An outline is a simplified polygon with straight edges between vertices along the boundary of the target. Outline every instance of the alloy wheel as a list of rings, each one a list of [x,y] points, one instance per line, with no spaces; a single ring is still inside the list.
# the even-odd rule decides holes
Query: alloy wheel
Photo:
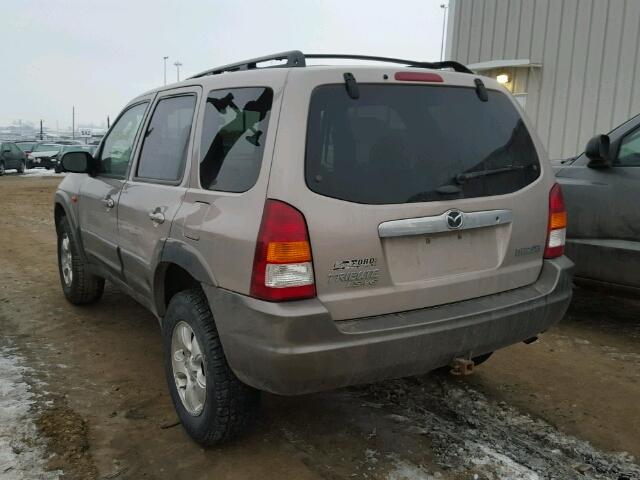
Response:
[[[171,347],[173,375],[178,393],[185,409],[193,416],[198,416],[203,410],[206,398],[206,378],[204,360],[204,356],[192,328],[185,321],[180,321],[175,325],[172,335],[172,343]]]
[[[60,250],[60,257],[61,269],[64,282],[67,287],[71,286],[73,279],[73,258],[71,250],[70,241],[69,237],[67,233],[63,233],[61,241]]]

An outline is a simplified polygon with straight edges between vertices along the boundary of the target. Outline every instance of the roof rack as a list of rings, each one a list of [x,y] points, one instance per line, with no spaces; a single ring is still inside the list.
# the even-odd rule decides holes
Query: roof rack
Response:
[[[196,78],[228,72],[257,69],[259,64],[274,61],[284,61],[284,63],[260,68],[279,68],[306,67],[306,59],[345,59],[374,61],[400,64],[412,67],[434,69],[441,69],[450,68],[457,72],[468,73],[473,73],[471,70],[461,63],[454,61],[424,62],[412,60],[394,58],[363,55],[341,54],[305,54],[297,50],[284,52],[242,61],[218,67],[204,71],[189,78]]]

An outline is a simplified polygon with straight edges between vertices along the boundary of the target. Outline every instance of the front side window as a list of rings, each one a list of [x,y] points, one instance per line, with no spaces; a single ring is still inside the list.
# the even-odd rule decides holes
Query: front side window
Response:
[[[23,143],[17,143],[16,145],[23,151],[32,151],[35,145],[35,143],[30,143],[27,142]]]
[[[311,97],[307,134],[305,169],[306,183],[311,190],[322,195],[363,204],[396,204],[488,196],[514,192],[533,182],[540,174],[539,160],[531,137],[517,110],[506,95],[496,91],[488,91],[488,102],[480,101],[474,88],[439,86],[360,84],[360,98],[352,100],[343,85],[325,85],[316,88]]]
[[[200,179],[202,188],[211,190],[231,192],[244,192],[251,188],[257,180],[262,161],[274,92],[270,88],[256,87],[211,91],[207,98],[201,143]]]
[[[187,153],[196,99],[194,95],[163,98],[157,104],[144,136],[144,140],[138,165],[137,177],[146,179],[172,182],[181,180]]]
[[[616,162],[616,165],[623,166],[640,166],[640,127],[623,138],[621,143]]]
[[[124,178],[126,174],[128,166],[132,153],[135,139],[146,109],[148,103],[143,103],[134,106],[124,112],[114,125],[105,140],[101,151],[99,175],[100,174],[117,178]]]

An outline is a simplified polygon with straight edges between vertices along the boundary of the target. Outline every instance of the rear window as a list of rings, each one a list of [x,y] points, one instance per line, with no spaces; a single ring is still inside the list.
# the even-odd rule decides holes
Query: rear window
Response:
[[[316,88],[311,97],[307,137],[305,176],[310,189],[323,195],[353,202],[371,204],[393,204],[499,195],[514,192],[534,181],[539,175],[539,161],[531,138],[519,114],[507,96],[500,92],[488,90],[488,102],[481,102],[473,88],[413,85],[383,85],[359,84],[359,99],[352,99],[347,93],[344,85],[327,85]]]
[[[20,142],[15,144],[23,151],[31,151],[36,144],[35,142]]]

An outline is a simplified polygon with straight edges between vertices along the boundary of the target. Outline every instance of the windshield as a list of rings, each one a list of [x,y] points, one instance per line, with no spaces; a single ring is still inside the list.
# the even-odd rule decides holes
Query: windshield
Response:
[[[54,144],[40,144],[35,147],[34,151],[37,152],[54,151],[58,151],[61,147],[60,145]]]
[[[518,112],[506,95],[496,91],[488,91],[488,102],[481,102],[474,89],[442,86],[360,84],[360,98],[351,99],[343,85],[327,85],[315,88],[311,100],[308,127],[305,176],[310,189],[323,195],[359,203],[378,204],[391,204],[506,194],[521,189],[539,177],[539,161],[532,139]],[[478,175],[467,175],[473,172],[484,172]]]
[[[93,149],[89,146],[75,145],[70,145],[68,146],[64,146],[61,151],[61,153],[73,152],[78,151],[86,151],[92,153]]]
[[[33,148],[35,144],[35,142],[17,142],[16,145],[23,151],[32,151]]]

